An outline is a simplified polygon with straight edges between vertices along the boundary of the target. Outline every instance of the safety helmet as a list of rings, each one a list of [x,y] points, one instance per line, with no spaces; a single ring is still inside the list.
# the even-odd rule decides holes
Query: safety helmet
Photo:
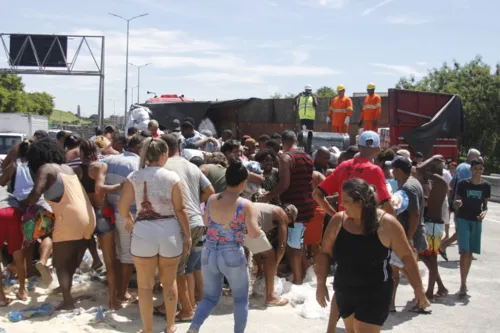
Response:
[[[307,90],[312,90],[312,86],[310,84],[306,84],[304,89]]]
[[[345,89],[344,85],[340,84],[337,86],[337,92],[339,92],[345,90]]]
[[[369,83],[367,87],[367,89],[372,90],[370,89],[375,89],[376,87],[374,83]]]

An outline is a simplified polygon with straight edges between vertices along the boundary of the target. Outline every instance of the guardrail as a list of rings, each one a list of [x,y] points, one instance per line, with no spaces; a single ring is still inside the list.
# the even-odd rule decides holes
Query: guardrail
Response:
[[[483,176],[483,180],[488,181],[491,185],[491,196],[490,200],[494,202],[499,202],[500,204],[500,175],[493,174],[489,176]]]

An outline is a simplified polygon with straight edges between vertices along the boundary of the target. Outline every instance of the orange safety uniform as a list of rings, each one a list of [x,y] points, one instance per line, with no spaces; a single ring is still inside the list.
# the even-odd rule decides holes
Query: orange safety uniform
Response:
[[[381,97],[376,94],[366,96],[361,114],[360,120],[363,121],[364,126],[364,130],[371,130],[377,132],[378,130],[378,124],[376,125],[373,123],[376,119],[377,123],[381,114]]]
[[[336,96],[332,101],[329,110],[328,114],[331,119],[332,132],[337,133],[348,133],[348,124],[345,124],[346,117],[350,117],[353,112],[353,107],[352,100],[347,96],[342,97]]]

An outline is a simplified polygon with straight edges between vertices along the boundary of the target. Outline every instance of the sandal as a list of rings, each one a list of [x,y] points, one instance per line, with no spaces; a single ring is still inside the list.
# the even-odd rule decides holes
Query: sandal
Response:
[[[448,257],[446,252],[441,249],[438,250],[438,251],[442,258],[447,262],[449,261]]]
[[[424,308],[422,308],[417,305],[414,306],[414,307],[408,310],[409,312],[419,314],[423,314],[427,315],[432,314],[432,310],[427,310]]]

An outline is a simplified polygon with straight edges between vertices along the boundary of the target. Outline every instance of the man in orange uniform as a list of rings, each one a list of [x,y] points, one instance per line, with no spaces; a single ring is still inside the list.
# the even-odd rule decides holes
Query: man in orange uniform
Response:
[[[352,101],[348,96],[345,96],[345,89],[343,85],[338,85],[337,90],[338,96],[333,99],[331,103],[326,121],[327,123],[331,122],[332,128],[332,132],[337,133],[348,133],[348,129],[350,118],[352,114],[353,110],[353,106]]]
[[[374,83],[370,83],[367,87],[368,96],[366,96],[361,114],[361,117],[359,123],[359,127],[364,126],[364,131],[370,130],[377,132],[378,130],[378,121],[380,117],[381,113],[381,97],[374,93],[376,87]]]

